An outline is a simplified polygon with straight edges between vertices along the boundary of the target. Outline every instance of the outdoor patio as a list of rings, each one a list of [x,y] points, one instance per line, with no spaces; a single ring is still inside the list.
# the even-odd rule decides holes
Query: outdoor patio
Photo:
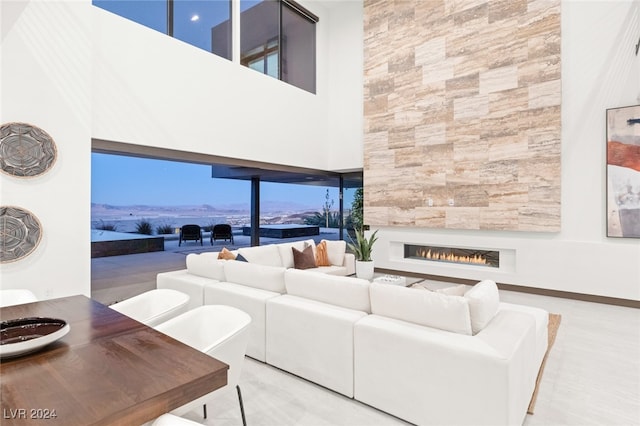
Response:
[[[191,253],[214,252],[219,251],[224,247],[231,250],[250,246],[251,237],[242,235],[242,229],[234,229],[234,245],[227,241],[216,240],[211,246],[209,232],[203,232],[203,243],[192,241],[183,242],[179,247],[179,234],[164,235],[164,251],[158,251],[143,253],[91,258],[91,298],[108,305],[156,288],[156,273],[184,269],[186,256]],[[317,243],[323,239],[332,240],[338,240],[338,228],[320,228],[320,235],[289,238],[260,238],[260,245],[312,239]],[[103,231],[101,238],[106,238]]]

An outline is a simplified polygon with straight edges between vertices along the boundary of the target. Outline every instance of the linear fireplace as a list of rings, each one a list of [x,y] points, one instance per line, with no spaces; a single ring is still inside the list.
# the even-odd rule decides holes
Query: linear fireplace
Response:
[[[428,261],[442,262],[483,266],[495,268],[500,268],[500,251],[465,248],[446,247],[425,245],[404,244],[404,258],[409,259],[416,259]]]

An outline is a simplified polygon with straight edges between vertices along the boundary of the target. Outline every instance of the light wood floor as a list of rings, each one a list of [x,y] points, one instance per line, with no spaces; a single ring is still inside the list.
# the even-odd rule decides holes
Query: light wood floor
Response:
[[[526,415],[525,426],[553,425],[640,425],[640,310],[622,307],[514,292],[501,291],[500,296],[503,301],[539,307],[562,315],[562,321],[555,344],[550,353],[540,388],[534,415]],[[407,425],[403,421],[270,366],[248,358],[245,362],[240,384],[243,394],[247,420],[249,426],[325,425]],[[155,274],[160,271],[183,269],[186,253],[174,253],[170,247],[166,252],[92,259],[93,297],[107,304],[155,287]],[[209,418],[205,421],[197,411],[186,416],[205,424],[218,426],[241,425],[240,414],[236,397],[234,392],[221,396],[217,404],[208,406]]]

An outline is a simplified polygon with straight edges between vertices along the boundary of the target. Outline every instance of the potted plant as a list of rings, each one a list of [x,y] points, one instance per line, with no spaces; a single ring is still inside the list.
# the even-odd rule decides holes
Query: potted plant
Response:
[[[348,244],[349,248],[354,252],[356,259],[356,277],[370,280],[373,278],[374,268],[374,263],[371,257],[372,248],[377,239],[377,230],[372,233],[368,239],[364,236],[364,230],[361,228],[355,230],[356,241],[351,240],[352,242]]]

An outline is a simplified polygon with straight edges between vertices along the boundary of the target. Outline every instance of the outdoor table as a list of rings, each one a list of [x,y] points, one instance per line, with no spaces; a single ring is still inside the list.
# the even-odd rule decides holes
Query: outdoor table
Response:
[[[84,296],[67,297],[1,308],[0,320],[30,317],[44,317],[64,319],[70,326],[70,331],[64,337],[34,353],[3,359],[0,365],[1,403],[0,422],[3,426],[32,424],[63,425],[140,425],[227,384],[228,365],[177,341],[151,328]]]

